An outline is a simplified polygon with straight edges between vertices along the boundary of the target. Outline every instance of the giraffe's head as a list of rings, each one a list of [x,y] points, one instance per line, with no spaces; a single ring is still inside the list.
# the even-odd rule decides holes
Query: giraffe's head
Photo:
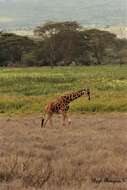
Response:
[[[90,94],[90,89],[88,88],[84,89],[83,88],[83,92],[85,96],[88,96],[88,100],[90,100],[91,99]]]

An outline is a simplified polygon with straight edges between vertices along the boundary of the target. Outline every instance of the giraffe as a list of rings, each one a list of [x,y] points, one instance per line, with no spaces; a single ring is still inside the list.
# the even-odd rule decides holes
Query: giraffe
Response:
[[[45,127],[48,121],[49,121],[49,122],[52,128],[53,125],[52,120],[52,118],[53,114],[56,113],[62,114],[62,126],[65,126],[65,122],[67,121],[69,126],[71,123],[71,121],[67,114],[67,112],[69,109],[69,103],[80,97],[84,95],[87,96],[88,96],[88,100],[90,100],[90,90],[88,89],[84,89],[74,92],[62,95],[63,96],[60,96],[56,99],[55,100],[48,103],[45,108],[44,111],[45,112],[43,118],[42,117],[41,127]]]

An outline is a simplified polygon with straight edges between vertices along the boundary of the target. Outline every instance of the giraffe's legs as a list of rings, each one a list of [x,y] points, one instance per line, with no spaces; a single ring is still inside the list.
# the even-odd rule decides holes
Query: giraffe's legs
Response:
[[[66,124],[66,117],[67,117],[66,113],[63,112],[62,115],[62,126],[64,127]]]
[[[53,113],[52,115],[52,113],[48,113],[46,117],[46,121],[45,119],[43,127],[45,127],[48,121],[49,121],[51,127],[53,127],[52,118]]]
[[[50,126],[51,127],[53,127],[52,114],[49,120]]]
[[[66,126],[66,120],[69,127],[71,123],[71,121],[66,112],[63,112],[62,115],[62,126]]]
[[[68,116],[68,126],[70,126],[72,122],[70,118]]]

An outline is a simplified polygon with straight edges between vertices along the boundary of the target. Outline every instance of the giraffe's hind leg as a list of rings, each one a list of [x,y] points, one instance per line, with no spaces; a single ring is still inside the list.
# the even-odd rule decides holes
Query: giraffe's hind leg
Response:
[[[47,127],[46,126],[49,120],[49,122],[51,127],[53,127],[52,119],[53,113],[48,113],[46,117],[46,121],[45,119],[43,127]]]

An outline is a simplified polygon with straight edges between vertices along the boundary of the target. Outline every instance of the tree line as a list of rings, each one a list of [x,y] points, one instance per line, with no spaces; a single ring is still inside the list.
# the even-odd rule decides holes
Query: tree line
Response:
[[[11,33],[0,32],[0,66],[52,66],[50,67],[57,66],[80,65],[92,65],[115,64],[119,64],[121,65],[127,63],[127,39],[120,39],[114,34],[107,31],[103,31],[96,29],[85,29],[78,23],[74,21],[72,22],[66,21],[68,22],[48,22],[41,26],[35,28],[34,33],[34,37],[32,38],[21,36]]]

